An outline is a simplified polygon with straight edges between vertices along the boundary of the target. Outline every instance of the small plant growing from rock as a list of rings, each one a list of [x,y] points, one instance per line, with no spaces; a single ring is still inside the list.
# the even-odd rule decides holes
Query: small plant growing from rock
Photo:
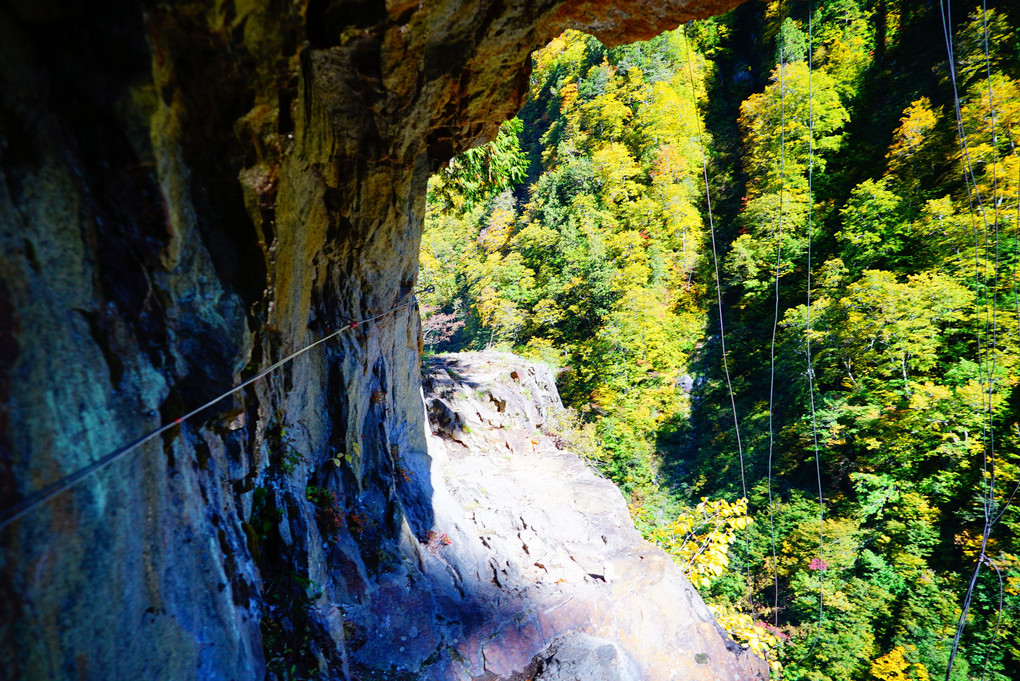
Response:
[[[292,474],[302,459],[302,455],[291,447],[281,458],[280,468],[288,475]]]
[[[335,493],[318,486],[306,486],[306,499],[316,507],[316,519],[322,533],[328,537],[334,537],[346,523],[346,513],[341,507]]]
[[[348,526],[351,532],[356,538],[360,538],[364,534],[372,528],[372,521],[364,514],[356,511],[348,514],[347,517]]]
[[[267,489],[263,487],[257,487],[254,491],[250,522],[242,525],[249,539],[254,544],[253,553],[261,554],[262,548],[273,535],[278,525],[284,516],[283,510],[275,507]]]
[[[376,552],[375,557],[379,571],[392,571],[393,566],[399,562],[397,556],[391,551],[385,548],[380,547]]]
[[[430,530],[426,535],[425,542],[428,549],[433,551],[443,547],[452,545],[452,541],[447,533]]]
[[[330,460],[336,467],[340,467],[345,461],[349,464],[352,464],[353,457],[360,454],[360,446],[356,443],[352,443],[348,452],[341,452],[330,458]]]

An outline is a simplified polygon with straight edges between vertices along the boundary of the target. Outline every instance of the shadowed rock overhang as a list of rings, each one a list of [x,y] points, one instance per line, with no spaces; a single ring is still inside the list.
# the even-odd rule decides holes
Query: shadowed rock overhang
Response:
[[[176,418],[257,370],[353,319],[362,319],[407,302],[414,291],[427,176],[453,155],[492,137],[499,123],[517,111],[528,86],[529,54],[567,27],[591,32],[610,45],[637,40],[738,4],[735,0],[576,2],[246,0],[171,2],[47,2],[12,0],[0,5],[0,498],[6,507]],[[368,607],[393,593],[381,587],[415,572],[403,563],[434,524],[419,371],[419,320],[412,305],[306,355],[88,479],[0,532],[0,678],[253,678],[293,662],[300,671],[349,669],[343,603]],[[334,495],[343,530],[329,530],[325,494]]]

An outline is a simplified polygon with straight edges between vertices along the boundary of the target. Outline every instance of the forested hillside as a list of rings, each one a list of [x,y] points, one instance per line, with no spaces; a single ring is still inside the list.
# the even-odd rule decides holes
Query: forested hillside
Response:
[[[687,25],[643,44],[607,49],[593,38],[569,31],[535,55],[529,101],[492,143],[461,156],[431,179],[421,264],[423,282],[436,286],[423,309],[427,350],[507,347],[558,367],[561,393],[578,414],[573,443],[628,494],[640,528],[674,555],[732,633],[773,660],[776,677],[813,680],[1020,679],[1020,504],[1010,505],[1020,477],[1020,303],[1017,292],[1020,206],[1020,6],[1006,2],[981,7],[888,0],[831,0],[824,2],[753,2],[717,19]]]

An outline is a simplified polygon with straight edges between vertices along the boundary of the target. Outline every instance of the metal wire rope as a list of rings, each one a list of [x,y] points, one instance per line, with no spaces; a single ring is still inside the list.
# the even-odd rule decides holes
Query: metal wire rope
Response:
[[[707,163],[703,131],[700,118],[695,111],[695,118],[702,161],[703,175],[712,249],[717,298],[722,362],[731,404],[739,460],[743,498],[748,499],[745,472],[744,459],[734,393],[728,366],[725,339],[725,330],[723,316],[723,307],[716,241]],[[684,28],[684,39],[693,100],[697,107],[697,97],[687,27],[685,23]],[[752,613],[753,611],[753,600],[751,587],[749,529],[745,529],[745,538],[747,569],[748,601]]]
[[[980,331],[978,335],[979,371],[985,375],[979,377],[987,386],[983,396],[986,419],[983,425],[987,442],[983,448],[982,474],[984,525],[978,557],[967,588],[960,617],[956,627],[946,671],[946,681],[950,679],[982,565],[987,564],[994,568],[1001,581],[994,640],[1001,620],[1002,596],[1001,574],[985,553],[992,530],[1012,502],[1017,492],[1015,487],[998,514],[992,517],[995,512],[995,480],[994,419],[992,406],[994,390],[995,352],[997,344],[997,296],[999,257],[997,179],[993,160],[993,222],[995,252],[991,304],[986,303],[985,313],[986,325],[983,357]],[[964,178],[968,193],[971,221],[975,242],[975,285],[979,290],[983,284],[987,297],[988,283],[987,269],[989,227],[969,152],[957,85],[952,33],[951,6],[949,0],[940,0],[940,12],[953,92],[958,141],[964,166]],[[992,94],[988,38],[987,5],[982,2],[983,43],[988,91],[993,154],[997,154],[994,105]],[[979,260],[980,246],[974,214],[975,204],[980,214],[984,228],[984,281],[978,281],[982,266]],[[1015,265],[1014,261],[1013,289],[1018,319],[1020,319],[1020,304],[1016,301]],[[981,679],[985,675],[990,658],[990,650],[985,658]],[[1020,198],[1018,198],[1018,221],[1020,221]],[[990,343],[987,338],[990,333],[992,339]]]
[[[773,562],[774,601],[773,606],[773,626],[778,626],[779,583],[775,528],[775,509],[773,495],[774,415],[775,357],[776,339],[779,319],[780,293],[780,280],[785,189],[785,155],[786,133],[785,88],[783,72],[785,54],[783,36],[780,32],[778,75],[780,92],[781,113],[780,158],[780,192],[776,244],[775,305],[770,351],[769,422],[769,442],[767,476],[771,547]]]
[[[824,620],[824,580],[825,564],[823,556],[824,552],[824,496],[821,471],[815,398],[813,361],[811,346],[811,309],[813,218],[814,123],[813,110],[813,24],[814,4],[810,3],[809,9],[808,54],[808,163],[807,232],[807,268],[805,334],[805,348],[814,455],[818,490],[819,512],[818,516],[819,528],[819,569],[817,570],[819,582],[819,606],[816,636],[808,652],[803,659],[810,657],[819,641]]]
[[[203,411],[276,371],[299,356],[359,325],[375,321],[402,309],[409,308],[417,302],[413,294],[411,300],[374,316],[357,321],[352,321],[342,327],[288,355],[249,378],[196,408],[148,433],[121,448],[110,453],[26,497],[17,503],[0,511],[0,530],[15,522],[91,475],[101,470],[164,433]],[[430,292],[431,286],[415,293]]]

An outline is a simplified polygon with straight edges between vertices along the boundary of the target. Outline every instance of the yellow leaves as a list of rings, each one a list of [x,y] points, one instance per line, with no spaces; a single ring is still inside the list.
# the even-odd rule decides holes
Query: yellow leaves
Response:
[[[930,100],[926,97],[921,97],[905,109],[900,126],[894,135],[895,142],[890,148],[889,157],[911,155],[924,140],[929,131],[933,129],[938,119],[939,110],[932,110]]]
[[[687,343],[697,330],[682,326],[683,320],[671,311],[666,303],[652,289],[634,284],[647,278],[647,263],[642,260],[625,265],[617,283],[621,285],[623,293],[616,303],[606,326],[598,335],[598,340],[608,346],[614,347],[625,356],[640,357],[651,365],[647,368],[668,375],[676,375],[686,360]],[[626,278],[628,271],[632,277],[628,283]]]
[[[969,90],[966,104],[962,107],[962,114],[967,135],[968,151],[972,162],[988,162],[986,154],[997,151],[993,145],[1008,149],[1020,141],[1020,82],[999,74],[993,74],[991,78],[977,82]]]
[[[578,88],[576,82],[569,82],[560,89],[560,109],[562,113],[567,114],[573,110],[578,96]]]
[[[699,125],[699,113],[694,99],[686,89],[689,85],[685,72],[685,81],[658,82],[651,87],[651,102],[639,109],[636,124],[644,129],[645,147],[669,149],[674,163],[680,164],[690,172],[697,172],[700,161],[700,147],[697,136],[706,134]],[[711,140],[707,137],[703,137],[704,144],[711,145]],[[674,174],[674,181],[678,181],[681,176]],[[671,169],[675,171],[679,168],[675,166]]]
[[[872,678],[878,681],[930,681],[930,677],[926,667],[920,662],[912,663],[907,659],[908,655],[915,658],[917,651],[913,645],[895,647],[888,653],[878,658],[873,662],[870,670]]]
[[[532,312],[532,321],[538,326],[552,327],[559,323],[565,316],[563,309],[555,301],[546,298],[539,301],[534,305]]]
[[[562,353],[558,350],[552,340],[545,338],[536,336],[531,338],[525,346],[519,351],[522,356],[535,361],[545,362],[551,366],[558,366],[562,361]]]
[[[846,426],[838,422],[833,422],[829,427],[827,431],[824,435],[824,445],[831,447],[841,445],[846,443],[846,437],[841,434],[846,430]]]
[[[872,677],[880,681],[908,681],[909,677],[906,673],[911,665],[906,661],[903,647],[896,647],[888,653],[874,661],[871,668]]]
[[[970,560],[975,560],[980,555],[983,536],[980,532],[968,529],[966,529],[954,536],[954,543],[961,548],[964,555]],[[994,551],[995,541],[994,537],[991,537],[985,549],[986,553],[991,553]]]
[[[625,145],[613,142],[600,148],[592,154],[592,159],[595,170],[595,177],[600,185],[602,195],[607,203],[613,204],[629,200],[642,192],[643,188],[634,180],[641,174],[641,168],[632,156]]]
[[[490,216],[487,227],[480,232],[477,240],[487,255],[501,250],[507,245],[513,232],[515,217],[514,210],[500,207],[495,209]]]
[[[729,565],[728,549],[737,537],[737,532],[746,529],[752,521],[747,514],[747,500],[743,498],[731,503],[723,499],[711,500],[704,498],[694,509],[688,508],[670,524],[654,529],[648,534],[648,538],[659,545],[677,560],[684,573],[695,587],[707,586],[718,577],[724,574]]]
[[[931,381],[926,381],[921,385],[914,384],[909,403],[910,410],[925,410],[940,402],[948,402],[952,397],[952,392],[950,388],[944,385],[937,385]]]
[[[994,72],[991,77],[977,82],[968,90],[962,110],[963,126],[966,136],[966,156],[957,153],[958,161],[964,169],[974,171],[976,183],[974,190],[979,198],[976,219],[985,229],[993,221],[998,222],[1001,218],[991,215],[990,205],[1016,204],[1020,190],[1017,173],[1020,162],[1016,149],[1020,141],[1020,81]]]
[[[510,301],[500,296],[497,290],[492,287],[485,287],[476,302],[475,307],[484,327],[506,333],[512,337],[523,324],[524,320],[522,312]]]
[[[1006,582],[1004,588],[1005,593],[1014,596],[1020,595],[1020,557],[1012,554],[1003,552],[996,557],[994,561],[995,565],[1002,573],[1006,574]]]
[[[984,413],[990,406],[993,413],[998,413],[1007,406],[1007,399],[1011,392],[1003,390],[1003,383],[1009,384],[1010,380],[1003,381],[1000,377],[996,376],[992,384],[991,394],[989,396],[989,386],[987,380],[970,379],[966,384],[953,389],[958,402],[963,409],[975,414]],[[972,444],[972,451],[980,451],[984,445],[976,437]]]
[[[533,54],[535,71],[545,71],[551,66],[552,62],[564,52],[567,43],[568,33],[563,33],[552,40],[545,47],[538,50]]]
[[[772,82],[763,92],[750,97],[741,104],[739,122],[744,135],[746,154],[743,161],[750,178],[748,184],[748,196],[752,198],[777,190],[779,171],[778,159],[784,142],[786,171],[788,176],[804,176],[807,170],[808,100],[808,68],[805,62],[794,62],[776,69],[772,75]],[[815,133],[814,160],[816,171],[824,165],[824,154],[838,147],[841,139],[838,132],[849,118],[847,112],[839,100],[834,79],[822,72],[814,72],[812,76],[811,116]]]
[[[859,531],[860,527],[856,520],[848,518],[824,518],[824,543],[821,557],[819,557],[819,524],[817,519],[806,520],[798,524],[787,536],[782,544],[777,566],[777,573],[782,577],[794,576],[798,573],[809,574],[813,573],[812,564],[823,563],[827,572],[837,574],[852,567],[857,559],[860,547]]]
[[[573,30],[568,30],[555,38],[545,47],[534,53],[534,79],[542,79],[544,75],[558,63],[564,63],[570,65],[583,63],[587,38],[583,33]]]
[[[853,602],[844,591],[838,589],[830,592],[826,587],[825,598],[825,606],[831,610],[846,613],[854,612],[859,606],[854,600]]]
[[[654,182],[673,184],[680,182],[683,178],[689,174],[689,159],[679,153],[678,149],[669,143],[658,147],[651,173],[651,176]]]
[[[860,33],[852,33],[844,36],[834,36],[829,43],[817,50],[818,61],[824,64],[825,72],[833,77],[841,94],[847,99],[851,99],[859,88],[862,77],[873,61],[869,41]]]
[[[927,567],[927,561],[923,558],[912,553],[906,552],[893,552],[892,558],[899,572],[908,574],[913,573],[918,573]]]
[[[560,240],[559,232],[533,220],[517,232],[512,239],[511,245],[515,250],[524,251],[534,250],[541,251],[554,248]]]
[[[626,132],[626,127],[632,116],[632,110],[612,92],[608,92],[593,99],[582,106],[588,129],[605,139],[620,140]]]
[[[757,622],[748,614],[740,612],[731,606],[709,604],[708,606],[715,616],[717,623],[722,627],[744,648],[748,648],[756,654],[767,659],[772,657],[769,653],[779,645],[780,637],[786,636],[763,622]],[[773,659],[770,663],[770,667],[777,673],[782,670],[781,664]]]
[[[913,102],[904,110],[904,114],[900,120],[900,125],[894,133],[893,140],[886,157],[889,161],[889,173],[898,173],[901,166],[921,150],[922,146],[930,138],[930,132],[935,128],[941,113],[941,109],[933,109],[930,100],[926,97],[921,97]]]
[[[566,122],[568,134],[577,135],[581,126],[582,112],[577,105],[578,87],[575,82],[569,82],[560,89],[560,111]],[[543,162],[548,164],[558,151],[555,146],[551,145],[548,149],[543,149],[542,154]]]
[[[860,441],[868,451],[877,451],[883,449],[883,442],[876,438],[867,437],[869,438],[862,438]]]
[[[635,230],[628,230],[609,235],[605,242],[607,250],[621,270],[620,276],[622,280],[620,289],[625,288],[627,284],[632,286],[636,283],[642,283],[646,282],[651,272],[648,262],[648,257],[646,249],[646,240],[642,234]]]
[[[853,359],[862,374],[907,380],[907,373],[930,370],[935,364],[942,329],[948,322],[960,320],[973,299],[972,293],[949,277],[938,273],[927,272],[909,276],[906,282],[899,282],[892,272],[881,270],[866,270],[860,279],[846,288],[846,294],[838,303],[846,319],[824,343],[838,348],[841,355]]]

